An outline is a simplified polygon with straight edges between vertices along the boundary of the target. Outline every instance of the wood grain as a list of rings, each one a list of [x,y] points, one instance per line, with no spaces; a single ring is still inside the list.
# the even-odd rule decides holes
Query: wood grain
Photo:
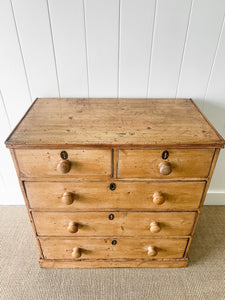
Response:
[[[100,176],[111,177],[112,170],[111,169],[112,161],[111,163],[112,157],[110,150],[76,150],[64,148],[60,150],[47,150],[33,149],[32,151],[25,149],[19,149],[15,150],[16,156],[19,163],[20,171],[21,176],[28,177],[60,176],[65,177],[73,176],[73,177],[97,175]],[[67,151],[68,155],[68,160],[71,164],[70,170],[65,175],[57,170],[57,166],[62,160],[60,156],[61,151]]]
[[[102,182],[98,181],[94,182],[89,181],[77,182],[24,182],[29,202],[30,208],[37,210],[86,211],[135,210],[152,210],[157,211],[180,210],[196,210],[199,206],[203,193],[205,182],[153,182],[149,181],[143,182],[123,182],[117,180]],[[166,200],[161,205],[153,204],[153,194],[156,192],[161,192]],[[62,198],[65,191],[74,194],[74,199],[71,205],[66,205]],[[116,183],[116,189],[112,192],[109,187],[112,182]]]
[[[101,259],[95,260],[56,260],[40,259],[40,267],[45,268],[180,268],[187,267],[188,263],[188,258],[183,258],[181,259],[163,259],[159,260],[155,259],[138,259],[108,260],[99,260]]]
[[[102,147],[106,146],[137,147],[200,147],[198,146],[210,147],[214,146],[223,147],[224,141],[216,132],[205,120],[193,104],[190,99],[71,99],[61,99],[54,98],[50,99],[38,99],[12,135],[7,139],[6,144],[9,147],[30,147],[34,146],[45,147],[57,146],[59,147],[72,146],[95,146]]]
[[[196,214],[195,212],[163,213],[153,213],[121,212],[66,212],[68,213],[60,212],[32,212],[37,232],[39,236],[83,236],[128,236],[139,237],[143,236],[147,237],[168,236],[187,236],[191,234]],[[157,222],[159,228],[159,232],[151,232],[150,225],[153,222]],[[67,229],[71,227],[71,223],[77,224],[78,230],[72,232]],[[111,213],[114,217],[112,220],[108,218]]]
[[[220,148],[224,146],[224,141],[192,101],[185,99],[60,99],[37,99],[7,140],[6,144],[11,151],[30,218],[39,248],[41,257],[41,267],[154,267],[182,267],[188,264],[187,254],[218,156]]]
[[[88,268],[182,268],[187,267],[188,263],[188,258],[175,259],[129,259],[117,260],[113,259],[103,260],[99,259],[97,260],[61,260],[63,259],[58,260],[50,259],[40,259],[40,267],[43,268],[83,268],[81,269]]]
[[[132,238],[128,239],[116,238],[108,238],[104,237],[98,238],[92,238],[76,238],[72,239],[58,238],[40,238],[40,242],[42,247],[45,259],[72,259],[73,248],[77,247],[81,249],[81,259],[97,259],[129,258],[133,259],[144,258],[149,258],[147,248],[151,245],[158,248],[158,254],[155,258],[182,258],[187,243],[187,239],[142,239]],[[113,240],[117,241],[117,245],[112,245]]]
[[[162,159],[162,154],[163,150],[120,150],[119,155],[119,177],[122,178],[132,177],[137,178],[155,178],[159,179],[182,178],[193,178],[191,177],[207,178],[214,153],[214,149],[167,149],[169,153],[169,157],[166,161]],[[170,174],[166,175],[160,173],[160,164],[165,162],[169,163],[172,169]]]

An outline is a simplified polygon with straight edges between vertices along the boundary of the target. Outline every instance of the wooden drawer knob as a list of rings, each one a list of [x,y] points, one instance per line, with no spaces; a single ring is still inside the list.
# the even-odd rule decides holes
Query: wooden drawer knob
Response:
[[[160,192],[155,192],[153,195],[153,203],[157,205],[160,205],[164,203],[165,202],[165,198],[163,194]]]
[[[76,233],[78,230],[78,224],[76,222],[72,221],[70,222],[69,223],[69,224],[67,228],[67,230],[71,233]]]
[[[149,246],[148,249],[148,256],[154,257],[155,256],[158,254],[157,248],[153,246]]]
[[[57,168],[57,169],[60,173],[64,174],[69,172],[71,168],[71,162],[68,160],[62,160],[58,163]]]
[[[75,258],[79,258],[81,255],[81,249],[77,247],[75,247],[74,249],[73,247],[72,257]]]
[[[169,175],[172,171],[171,165],[170,163],[165,161],[166,162],[161,162],[159,165],[159,170],[162,175]]]
[[[68,205],[72,204],[74,199],[74,195],[73,194],[69,192],[65,192],[62,197],[61,201],[65,204]]]
[[[161,229],[159,223],[155,221],[154,221],[150,223],[150,231],[153,233],[158,233]]]

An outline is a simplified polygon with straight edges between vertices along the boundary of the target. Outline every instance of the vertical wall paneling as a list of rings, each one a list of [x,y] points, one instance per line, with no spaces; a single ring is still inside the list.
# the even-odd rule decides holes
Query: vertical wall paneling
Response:
[[[223,150],[225,149],[221,150],[218,160],[211,183],[210,182],[209,192],[221,192],[223,193],[224,201],[225,199],[225,150]],[[225,205],[225,202],[224,203]]]
[[[220,37],[214,63],[213,65],[211,74],[205,98],[203,111],[207,117],[219,131],[221,134],[225,125],[225,69],[225,60],[224,56],[225,50],[225,26],[223,26]]]
[[[4,100],[0,91],[0,120],[1,124],[0,129],[0,166],[1,164],[0,173],[0,191],[1,195],[0,202],[2,205],[17,204],[23,204],[22,194],[21,194],[18,181],[11,157],[9,151],[5,147],[4,142],[11,130],[5,109]]]
[[[59,96],[59,88],[57,82],[57,73],[54,58],[54,54],[49,21],[48,9],[46,0],[41,0],[37,1],[33,0],[22,0],[18,1],[12,0],[13,7],[19,36],[22,50],[23,51],[24,59],[33,100],[37,97],[54,97]]]
[[[87,68],[85,42],[85,35],[83,7],[83,0],[69,0],[65,1],[57,0],[49,0],[49,5],[50,17],[52,28],[58,74],[61,97],[87,97],[88,95]]]
[[[171,0],[169,1],[157,0],[156,14],[155,27],[154,31],[152,53],[150,69],[148,97],[175,97],[176,93],[177,83],[179,75],[180,65],[182,57],[182,53],[185,41],[185,37],[187,29],[191,6],[191,0],[179,1],[181,0]]]
[[[119,14],[119,0],[84,0],[87,46],[88,65],[89,77],[89,89],[90,97],[117,97],[118,59],[118,48]]]
[[[223,26],[220,37],[214,63],[212,68],[212,72],[210,78],[207,90],[205,97],[204,106],[204,112],[207,117],[217,129],[225,137],[225,131],[223,132],[225,125],[225,25],[223,21]],[[225,194],[225,149],[222,149],[220,155],[210,187],[210,190],[216,191],[220,191],[222,190]]]
[[[25,71],[23,63],[22,53],[21,53],[14,20],[13,13],[11,7],[10,1],[3,0],[5,1],[0,1],[0,69],[0,86],[2,94],[5,100],[5,104],[10,122],[11,126],[14,127],[23,115],[25,110],[27,109],[31,102],[31,98],[29,93],[29,89]]]
[[[223,20],[225,9],[225,0],[195,0],[193,6],[187,40],[179,81],[177,97],[183,97],[194,98],[194,99],[201,109],[202,108],[205,91],[206,90],[211,67],[213,61],[220,32]]]
[[[24,114],[31,102],[37,97],[162,97],[193,98],[217,130],[225,137],[225,0],[76,0],[0,0],[0,158],[0,204],[23,204],[22,197],[9,151],[4,146],[5,139]],[[206,201],[210,204],[225,204],[225,149],[222,149],[219,157]]]
[[[146,97],[146,93],[148,84],[148,78],[150,54],[152,38],[153,26],[156,0],[121,0],[121,6],[120,17],[121,21],[120,26],[120,52],[119,75],[119,97]]]

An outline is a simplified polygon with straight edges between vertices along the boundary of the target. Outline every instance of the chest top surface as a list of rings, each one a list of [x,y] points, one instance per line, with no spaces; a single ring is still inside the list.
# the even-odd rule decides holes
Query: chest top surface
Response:
[[[6,141],[7,148],[21,147],[28,148],[33,146],[46,147],[58,147],[62,146],[75,147],[89,146],[98,147],[150,147],[154,148],[166,146],[169,147],[223,147],[224,143],[223,139],[206,119],[191,99],[110,99],[38,98],[33,104],[20,122]]]

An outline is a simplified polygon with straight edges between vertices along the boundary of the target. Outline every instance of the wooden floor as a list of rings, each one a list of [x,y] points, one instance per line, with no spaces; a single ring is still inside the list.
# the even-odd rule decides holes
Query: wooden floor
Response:
[[[225,244],[224,232],[225,224],[225,207],[207,206],[203,208],[194,238],[189,253],[190,262],[188,267],[184,269],[65,269],[40,269],[38,261],[38,251],[25,207],[17,207],[0,207],[0,229],[1,247],[0,278],[1,300],[59,299],[66,300],[115,300],[129,300],[174,299],[185,300],[189,299],[220,300],[224,299],[224,276],[225,268],[223,264]]]

